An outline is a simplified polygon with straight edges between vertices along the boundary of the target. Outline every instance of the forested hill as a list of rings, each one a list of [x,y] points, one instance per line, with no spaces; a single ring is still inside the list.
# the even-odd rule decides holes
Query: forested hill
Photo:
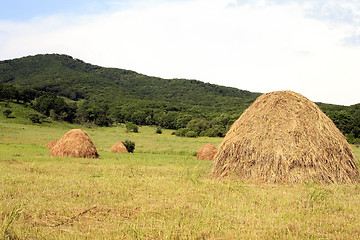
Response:
[[[30,56],[17,59],[0,61],[0,84],[10,85],[22,88],[26,87],[40,91],[50,92],[78,102],[74,121],[81,122],[94,122],[99,125],[108,125],[111,121],[125,122],[130,121],[142,125],[149,124],[174,129],[185,128],[190,120],[201,119],[209,121],[215,118],[222,123],[221,131],[241,114],[260,94],[228,87],[220,86],[195,80],[177,79],[163,79],[156,77],[151,77],[128,70],[101,67],[92,65],[66,55],[52,54]],[[49,109],[41,112],[49,113]]]
[[[155,77],[151,77],[128,70],[101,67],[92,65],[66,55],[50,54],[45,55],[39,55],[4,61],[0,62],[0,83],[9,83],[33,88],[38,90],[49,91],[71,99],[76,100],[83,98],[89,99],[94,98],[98,102],[103,101],[113,104],[118,104],[130,99],[137,100],[150,100],[166,102],[182,105],[216,107],[225,107],[228,109],[236,110],[243,109],[242,105],[251,103],[259,94],[227,87],[204,83],[196,80],[174,79],[163,79]]]
[[[94,123],[98,125],[109,125],[115,122],[131,122],[141,125],[157,125],[165,128],[178,129],[177,134],[192,136],[202,135],[213,136],[223,136],[230,125],[260,94],[238,89],[211,84],[195,80],[177,79],[163,79],[156,77],[151,77],[128,70],[108,68],[92,65],[66,55],[52,54],[25,57],[11,60],[0,61],[0,100],[9,99],[16,99],[20,102],[29,104],[42,113],[55,119],[81,123]],[[319,104],[323,111],[328,114],[344,133],[353,136],[360,137],[360,113],[359,104],[349,107],[325,104]],[[65,97],[66,101],[59,97]]]

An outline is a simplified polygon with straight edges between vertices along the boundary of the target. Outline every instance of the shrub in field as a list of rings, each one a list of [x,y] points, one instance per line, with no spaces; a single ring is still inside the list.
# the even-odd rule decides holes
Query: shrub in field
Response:
[[[7,118],[11,118],[12,110],[10,109],[5,109],[3,112],[3,113]]]
[[[31,114],[29,116],[28,114],[28,118],[33,122],[31,123],[41,123],[41,119],[39,115],[37,114]]]
[[[193,138],[198,137],[198,134],[196,132],[192,131],[188,131],[185,135],[187,137]]]
[[[135,148],[135,142],[128,140],[124,140],[126,141],[122,142],[126,148],[129,153],[133,153]]]
[[[131,131],[135,133],[138,133],[138,126],[135,124],[131,122],[127,122],[126,124],[126,128],[127,132],[131,132]]]
[[[181,137],[185,136],[186,132],[187,134],[188,129],[184,128],[181,128],[177,130],[173,133],[177,136],[183,136]]]
[[[162,129],[159,127],[158,126],[155,133],[160,134],[162,134]]]

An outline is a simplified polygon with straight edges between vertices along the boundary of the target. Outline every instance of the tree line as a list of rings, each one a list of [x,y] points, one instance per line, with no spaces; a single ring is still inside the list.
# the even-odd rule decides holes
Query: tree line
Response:
[[[10,101],[30,107],[34,109],[43,115],[57,121],[65,121],[70,123],[87,124],[91,124],[99,126],[109,126],[120,123],[130,123],[136,126],[147,125],[154,125],[162,128],[174,130],[174,134],[178,136],[195,137],[201,136],[218,137],[223,137],[235,120],[239,117],[241,113],[208,112],[206,115],[201,108],[197,111],[193,109],[189,110],[185,106],[161,102],[141,101],[137,102],[133,100],[127,102],[123,105],[115,106],[105,103],[99,103],[90,99],[83,99],[79,101],[70,101],[53,93],[5,84],[0,84],[0,101]],[[350,143],[360,143],[360,104],[353,105],[348,107],[328,104],[318,103],[319,107],[328,115],[343,134],[346,135]],[[40,122],[39,118],[35,116],[28,116],[35,122]],[[10,115],[12,111],[7,110],[5,114]]]
[[[122,106],[111,106],[105,103],[102,104],[84,99],[80,101],[65,101],[65,98],[60,97],[53,93],[4,84],[0,84],[0,101],[8,101],[24,105],[34,109],[43,115],[57,121],[65,121],[70,123],[87,124],[91,124],[99,126],[109,126],[120,123],[131,123],[137,125],[155,125],[161,128],[177,130],[173,133],[179,136],[186,136],[195,137],[199,136],[220,137],[224,136],[231,125],[239,116],[238,114],[223,114],[213,117],[202,114],[201,111],[186,112],[183,107],[172,104],[154,103],[142,105],[134,101]],[[28,116],[34,122],[40,122],[40,116]]]

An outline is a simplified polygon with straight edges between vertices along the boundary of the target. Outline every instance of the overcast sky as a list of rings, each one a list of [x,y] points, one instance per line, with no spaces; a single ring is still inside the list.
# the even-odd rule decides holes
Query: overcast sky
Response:
[[[132,70],[143,74],[165,78],[187,78],[257,92],[267,92],[281,90],[292,90],[301,94],[313,101],[346,105],[360,103],[360,0],[101,0],[0,0],[0,60],[11,59],[31,55],[47,53],[67,54],[93,64]]]

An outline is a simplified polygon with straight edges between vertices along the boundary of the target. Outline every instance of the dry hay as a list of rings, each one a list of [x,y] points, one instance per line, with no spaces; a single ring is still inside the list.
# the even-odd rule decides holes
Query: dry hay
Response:
[[[116,142],[112,147],[110,151],[114,153],[128,153],[128,152],[125,146],[122,142]]]
[[[217,151],[217,148],[213,145],[214,144],[208,143],[204,145],[199,149],[199,150],[196,157],[199,160],[212,160]]]
[[[311,101],[299,94],[289,91],[280,91],[261,95],[240,117],[231,127],[220,146],[213,162],[213,176],[221,177],[233,174],[244,180],[248,180],[256,182],[283,183],[315,182],[320,183],[354,183],[359,181],[359,171],[355,161],[355,157],[350,146],[343,135],[329,118]]]
[[[93,143],[85,131],[80,129],[73,129],[66,133],[55,145],[52,149],[50,153],[51,156],[65,157],[82,158],[98,158],[99,155]]]
[[[58,141],[52,140],[47,144],[46,148],[48,149],[52,149],[55,145],[57,142]]]

